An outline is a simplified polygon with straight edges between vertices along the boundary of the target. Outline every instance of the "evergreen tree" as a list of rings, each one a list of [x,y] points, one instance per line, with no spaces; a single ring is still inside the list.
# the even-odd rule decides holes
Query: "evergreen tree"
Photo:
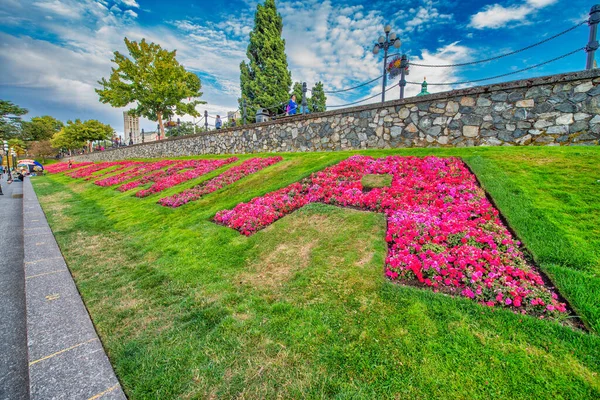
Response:
[[[276,9],[275,0],[265,0],[264,4],[258,4],[255,16],[255,25],[253,30],[250,34],[250,40],[247,50],[248,64],[244,60],[240,65],[240,83],[242,96],[239,100],[240,109],[244,98],[246,99],[248,120],[254,121],[257,109],[279,106],[270,110],[271,112],[282,113],[289,98],[289,92],[292,82],[285,52],[285,40],[281,37],[283,25],[282,18]]]
[[[313,87],[311,91],[311,96],[308,103],[309,104],[309,108],[311,112],[322,112],[326,111],[326,101],[327,99],[324,90],[322,82],[317,82]]]
[[[298,104],[299,110],[302,103],[303,94],[302,89],[302,84],[299,82],[295,82],[293,87],[292,94],[295,94],[296,96],[296,103]]]

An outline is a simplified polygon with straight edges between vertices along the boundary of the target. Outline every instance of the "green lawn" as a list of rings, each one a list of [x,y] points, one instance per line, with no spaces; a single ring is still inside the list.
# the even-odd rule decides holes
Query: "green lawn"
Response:
[[[426,149],[298,154],[283,154],[284,161],[175,210],[156,205],[157,198],[175,193],[219,174],[228,167],[145,199],[60,175],[37,177],[32,182],[110,358],[130,399],[155,398],[502,398],[600,398],[600,148],[572,148],[516,148]],[[209,220],[218,211],[292,183],[353,154],[461,156],[468,164],[538,263],[581,316],[589,331],[576,330],[561,324],[518,315],[502,309],[483,307],[471,301],[390,283],[382,275],[386,252],[384,216],[318,204],[309,205],[248,238]]]

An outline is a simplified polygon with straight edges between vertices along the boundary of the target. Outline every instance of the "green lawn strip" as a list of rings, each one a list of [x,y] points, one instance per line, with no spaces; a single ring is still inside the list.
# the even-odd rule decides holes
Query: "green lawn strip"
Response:
[[[363,176],[361,183],[364,189],[371,190],[369,189],[378,188],[388,187],[391,185],[393,176],[390,174],[368,174]]]
[[[51,224],[117,372],[130,398],[221,397],[271,398],[275,397],[406,398],[529,398],[533,397],[596,398],[600,393],[598,378],[600,362],[600,337],[575,331],[558,324],[515,315],[505,310],[482,307],[467,299],[449,297],[418,289],[390,284],[383,276],[385,222],[383,216],[315,204],[294,213],[249,238],[209,221],[215,212],[286,185],[355,153],[317,153],[284,156],[286,160],[175,210],[154,204],[158,196],[142,199],[57,175],[35,178],[34,184]],[[562,287],[579,287],[588,273],[586,267],[576,272],[563,262],[558,272],[548,265],[547,270]],[[440,151],[444,154],[487,156],[501,154],[496,150]],[[532,221],[506,216],[515,229]],[[584,290],[577,293],[580,302],[593,301]],[[409,153],[397,152],[368,152],[367,154]],[[413,152],[422,155],[435,150]],[[474,170],[478,165],[468,160]]]
[[[476,174],[486,191],[490,193],[503,215],[533,255],[539,266],[548,273],[547,265],[558,265],[564,267],[566,271],[583,271],[585,276],[592,278],[596,272],[594,266],[597,261],[591,251],[585,251],[585,246],[573,246],[572,235],[568,234],[562,225],[557,225],[550,220],[550,216],[561,211],[547,212],[538,209],[525,193],[525,187],[531,182],[525,181],[520,181],[516,178],[510,179],[508,171],[499,160],[492,160],[477,156],[465,159]],[[599,290],[597,284],[599,278],[583,280],[574,275],[572,286],[566,278],[554,283],[560,291],[568,300],[577,313],[583,317],[589,328],[600,333],[600,320],[598,316],[599,305],[595,302],[578,302],[583,297],[574,295],[579,291],[596,294]],[[564,168],[569,167],[566,162]]]

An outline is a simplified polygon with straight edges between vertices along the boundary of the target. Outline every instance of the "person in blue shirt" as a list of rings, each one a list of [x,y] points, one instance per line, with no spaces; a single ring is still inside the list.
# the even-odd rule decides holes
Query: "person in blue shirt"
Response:
[[[297,111],[297,107],[296,98],[295,94],[292,94],[292,95],[287,106],[287,115],[295,115]]]
[[[216,129],[221,129],[222,125],[222,121],[220,117],[220,115],[218,115],[216,116],[215,125]]]

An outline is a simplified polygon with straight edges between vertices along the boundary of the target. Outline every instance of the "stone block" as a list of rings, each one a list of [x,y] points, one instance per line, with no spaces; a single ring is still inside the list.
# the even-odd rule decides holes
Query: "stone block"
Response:
[[[535,106],[535,103],[533,99],[523,99],[525,100],[520,100],[516,102],[516,107],[526,108],[530,108]]]
[[[473,137],[477,137],[479,134],[479,127],[477,126],[464,126],[463,129],[463,136],[473,138]]]
[[[552,126],[550,127],[546,130],[548,134],[565,134],[569,132],[569,128],[568,125],[555,125],[557,126]]]
[[[567,113],[556,118],[556,124],[559,125],[566,125],[570,124],[574,122],[572,113]]]
[[[396,138],[402,135],[402,127],[398,126],[394,126],[390,128],[390,131],[391,137]]]
[[[437,138],[438,143],[444,145],[448,144],[449,140],[449,137],[447,136],[441,136]]]
[[[441,132],[441,126],[434,126],[426,130],[426,132],[427,134],[433,136],[439,136]]]
[[[404,107],[403,108],[402,107],[398,113],[399,118],[404,119],[408,118],[410,114],[410,110],[408,108]]]
[[[462,97],[460,100],[460,105],[462,106],[466,106],[470,107],[475,106],[475,99],[472,97]]]
[[[479,107],[488,107],[492,105],[492,101],[486,98],[482,97],[478,97],[476,104]]]
[[[588,82],[585,82],[578,85],[574,88],[574,92],[577,93],[582,93],[587,92],[595,87],[591,81]]]

